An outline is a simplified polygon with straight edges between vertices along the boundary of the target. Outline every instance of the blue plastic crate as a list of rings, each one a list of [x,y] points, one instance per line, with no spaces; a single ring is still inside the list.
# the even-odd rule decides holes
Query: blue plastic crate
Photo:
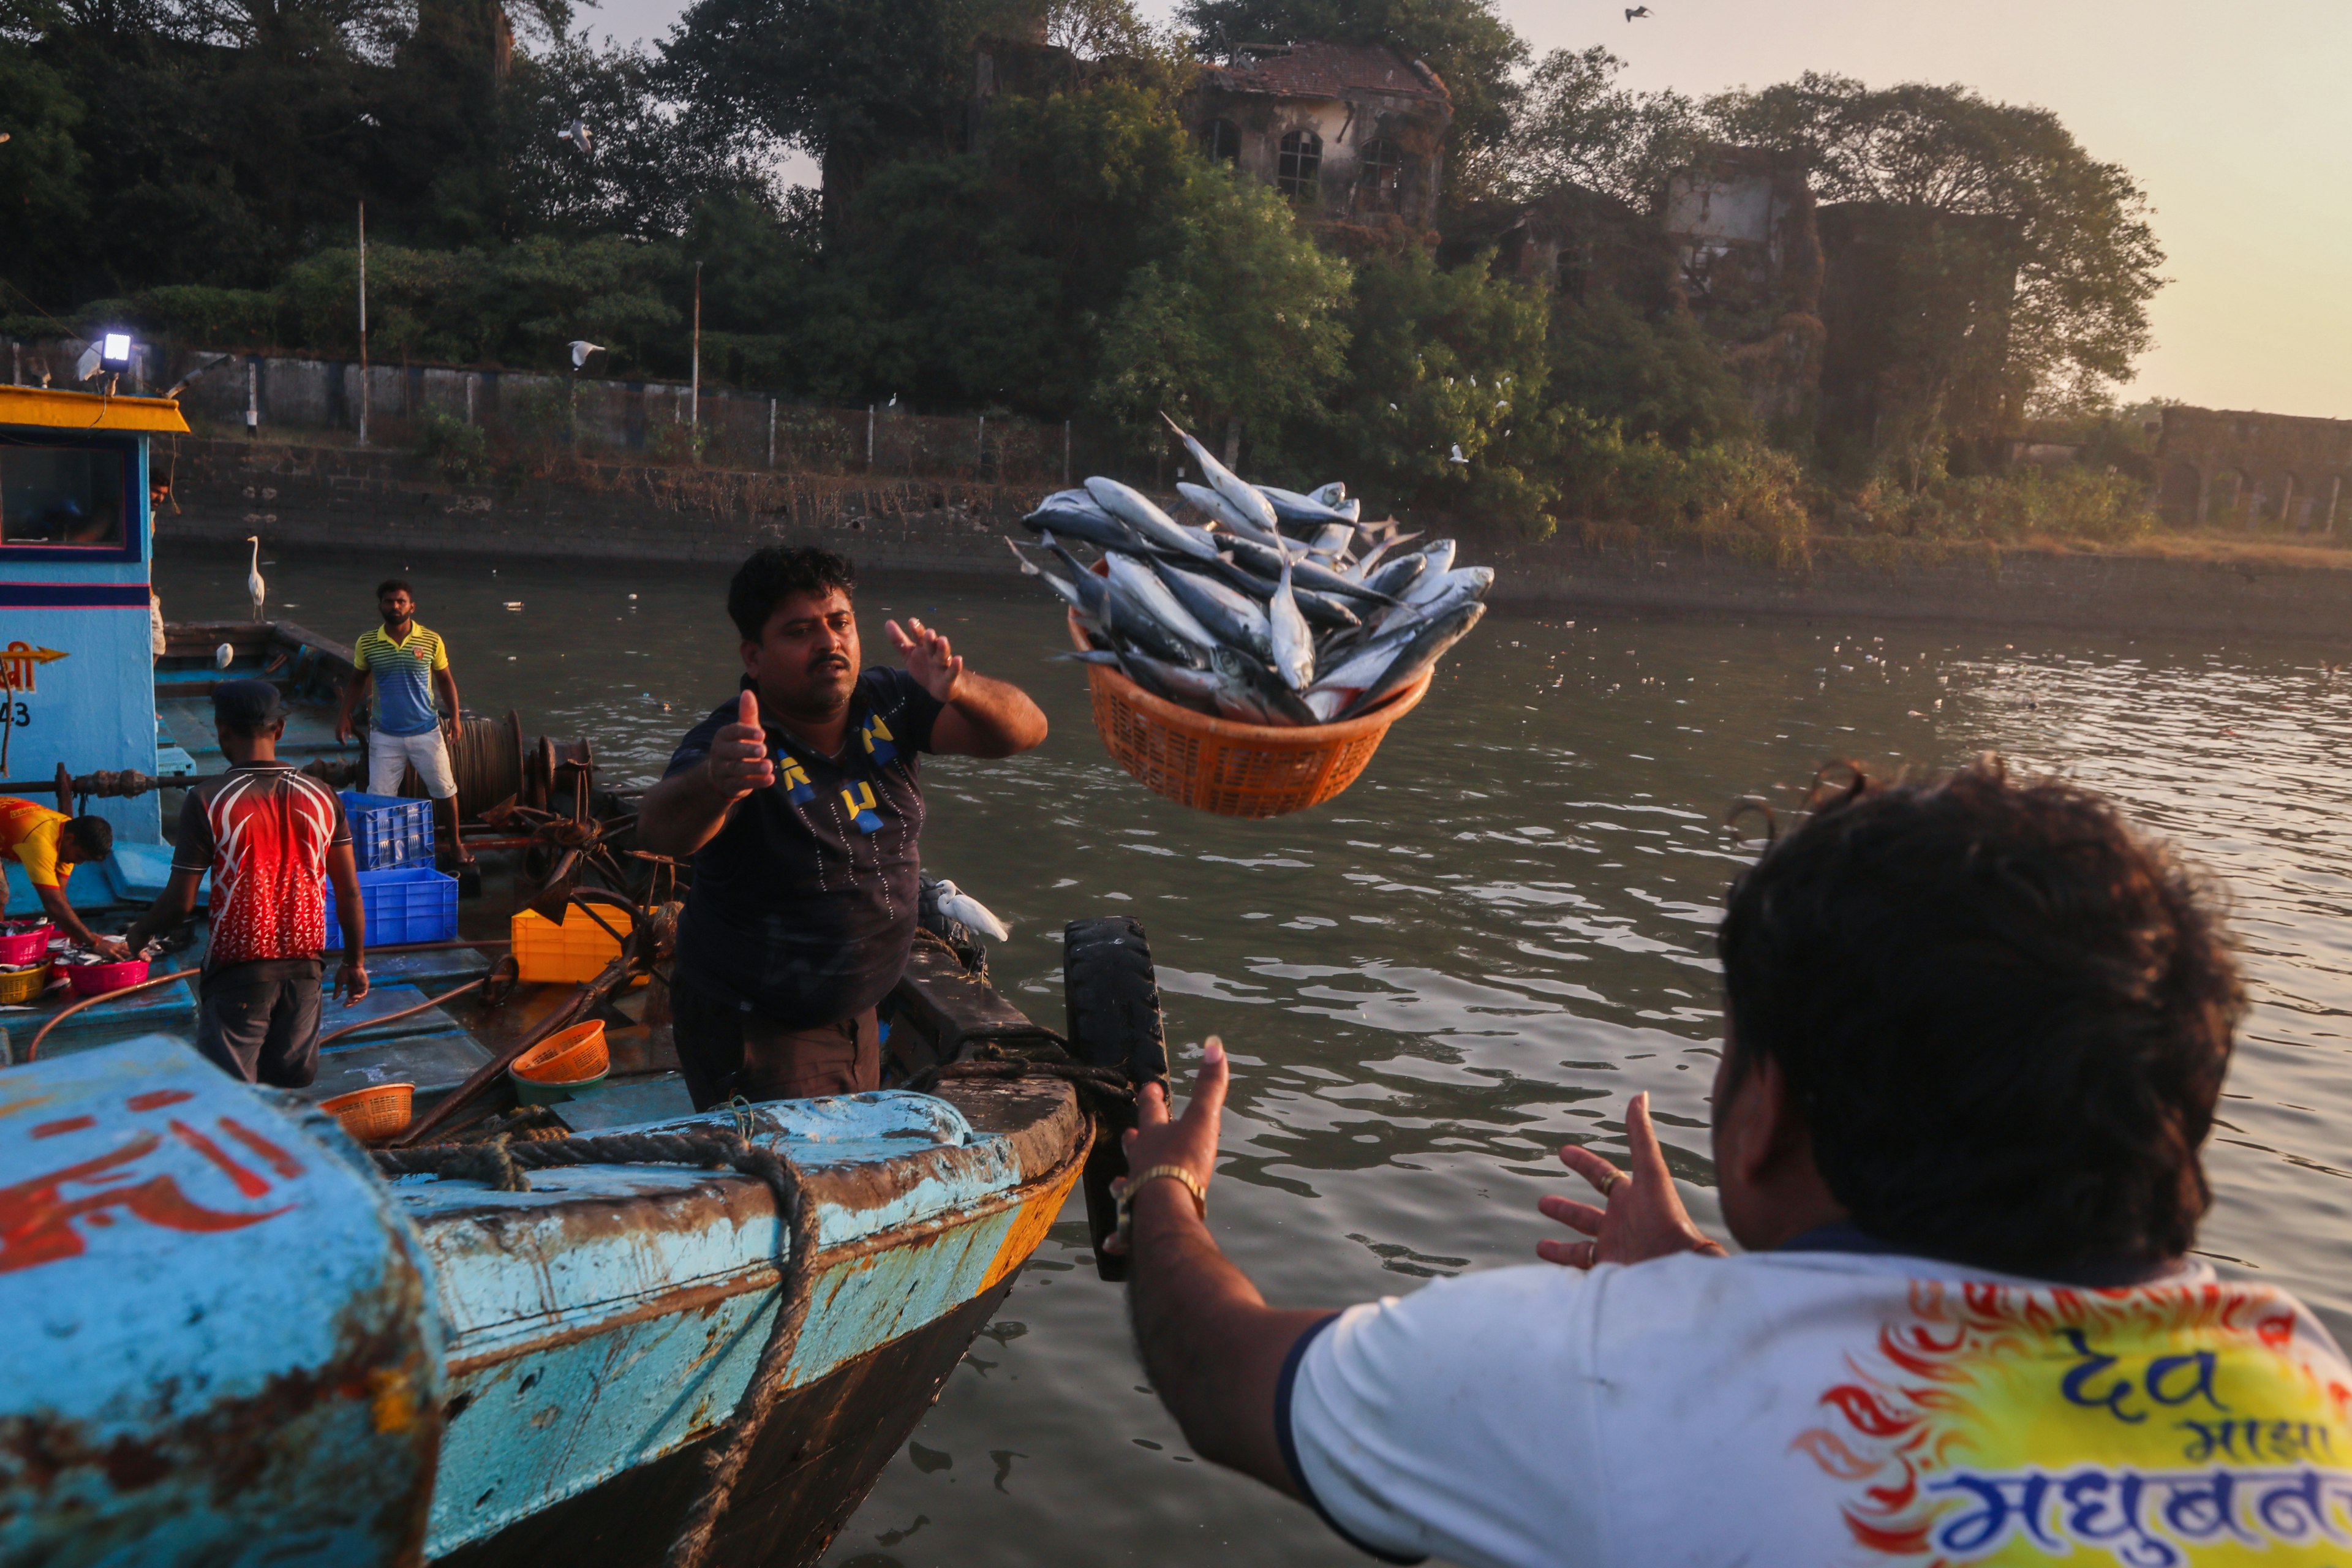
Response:
[[[413,865],[432,866],[435,856],[435,831],[431,802],[345,791],[340,795],[351,827],[356,861],[361,872]]]
[[[358,874],[365,912],[364,937],[369,947],[452,940],[457,935],[458,880],[426,867],[403,867]],[[328,950],[340,950],[343,942],[331,880],[325,886]]]

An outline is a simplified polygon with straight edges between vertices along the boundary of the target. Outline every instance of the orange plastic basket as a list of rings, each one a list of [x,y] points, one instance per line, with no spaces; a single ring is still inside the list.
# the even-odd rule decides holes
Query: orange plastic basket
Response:
[[[397,1135],[407,1128],[412,1119],[415,1084],[402,1082],[373,1086],[331,1098],[320,1103],[319,1109],[336,1117],[347,1133],[362,1143],[377,1142]]]
[[[1288,727],[1250,725],[1205,715],[1149,694],[1115,667],[1087,665],[1096,727],[1109,754],[1144,786],[1180,804],[1228,817],[1267,818],[1321,804],[1341,794],[1361,774],[1390,727],[1423,700],[1433,676],[1433,667],[1363,715],[1330,724]],[[1074,613],[1068,619],[1072,637],[1081,651],[1091,646]]]
[[[539,1083],[573,1083],[599,1078],[609,1069],[609,1055],[603,1021],[593,1021],[562,1029],[520,1056],[509,1069],[518,1078]]]

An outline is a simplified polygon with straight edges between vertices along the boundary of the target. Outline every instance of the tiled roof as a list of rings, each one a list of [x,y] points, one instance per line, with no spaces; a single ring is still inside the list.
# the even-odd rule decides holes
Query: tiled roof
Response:
[[[1307,42],[1265,50],[1242,49],[1234,67],[1211,68],[1203,74],[1208,84],[1230,92],[1295,98],[1343,98],[1352,92],[1374,92],[1450,103],[1450,95],[1433,71],[1386,47]]]

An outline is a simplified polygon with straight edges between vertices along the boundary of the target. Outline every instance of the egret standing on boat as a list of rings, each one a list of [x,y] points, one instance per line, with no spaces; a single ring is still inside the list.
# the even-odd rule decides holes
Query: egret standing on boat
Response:
[[[671,998],[681,1070],[698,1108],[740,1094],[754,1100],[829,1095],[878,1088],[880,1058],[875,1008],[904,971],[917,930],[924,803],[916,763],[920,752],[1003,759],[1034,748],[1046,735],[1045,717],[1020,689],[968,670],[945,637],[918,620],[885,626],[907,668],[863,668],[849,563],[819,549],[765,549],[751,555],[730,582],[727,608],[741,637],[741,687],[682,740],[662,782],[644,795],[636,826],[640,846],[656,853],[694,857],[695,874],[681,923]]]
[[[129,933],[133,951],[181,924],[193,910],[201,879],[211,874],[210,941],[199,985],[198,1051],[243,1080],[285,1089],[307,1088],[316,1076],[326,937],[324,885],[331,880],[343,942],[336,989],[351,1005],[371,989],[363,955],[364,910],[350,831],[338,794],[276,756],[287,712],[277,686],[264,679],[225,682],[213,693],[217,740],[231,767],[189,789],[182,810],[170,879],[163,892]]]
[[[251,605],[251,620],[257,622],[263,620],[266,594],[266,585],[258,569],[258,536],[248,536],[248,542],[253,546],[247,584]]]
[[[347,689],[335,735],[340,742],[352,739],[357,705],[373,682],[376,709],[367,744],[369,793],[380,795],[397,795],[405,767],[414,764],[433,803],[444,869],[457,869],[471,864],[460,838],[456,782],[448,750],[461,715],[457,689],[442,637],[416,623],[414,590],[406,580],[394,578],[376,589],[383,626],[363,632],[354,646],[355,678]],[[446,722],[435,710],[436,689],[448,710]]]
[[[114,960],[128,957],[130,951],[120,939],[94,934],[73,910],[65,892],[75,864],[103,862],[112,851],[112,825],[96,816],[74,818],[26,800],[0,796],[0,861],[15,861],[24,871],[50,921],[72,942]]]

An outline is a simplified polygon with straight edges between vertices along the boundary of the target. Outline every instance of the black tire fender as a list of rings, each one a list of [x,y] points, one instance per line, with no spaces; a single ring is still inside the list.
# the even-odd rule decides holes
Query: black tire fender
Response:
[[[1083,1063],[1121,1069],[1138,1089],[1153,1080],[1166,1085],[1168,1070],[1163,1016],[1148,941],[1141,923],[1129,917],[1111,915],[1070,922],[1065,930],[1066,1033],[1072,1050]],[[1116,1229],[1116,1202],[1110,1192],[1110,1182],[1126,1174],[1125,1154],[1115,1131],[1106,1128],[1089,1154],[1083,1178],[1090,1235],[1100,1279],[1116,1281],[1125,1279],[1127,1259],[1104,1253],[1102,1245]]]

